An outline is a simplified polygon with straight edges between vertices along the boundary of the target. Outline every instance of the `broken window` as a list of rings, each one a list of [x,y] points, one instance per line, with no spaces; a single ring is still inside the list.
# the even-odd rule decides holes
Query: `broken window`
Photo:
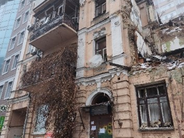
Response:
[[[46,116],[48,112],[48,105],[43,105],[39,107],[37,111],[36,123],[35,128],[35,132],[34,133],[42,134],[46,132],[45,124],[46,124],[47,117]]]
[[[95,17],[97,17],[105,13],[106,11],[106,0],[96,0],[95,5],[95,10],[96,8],[95,13]]]
[[[165,84],[161,84],[157,85],[141,87],[137,88],[137,96],[139,119],[140,123],[140,127],[141,129],[145,129],[149,127],[159,128],[160,127],[171,127],[173,126],[171,116],[170,108],[169,106],[167,94]]]
[[[104,61],[107,61],[106,47],[106,39],[104,36],[103,38],[96,40],[95,50],[95,54],[97,54],[101,55]]]

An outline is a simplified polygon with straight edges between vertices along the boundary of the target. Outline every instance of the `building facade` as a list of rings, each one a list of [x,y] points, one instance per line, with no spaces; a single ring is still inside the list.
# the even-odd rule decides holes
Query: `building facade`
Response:
[[[175,73],[181,74],[180,70],[178,66],[182,61],[173,68],[171,62],[175,59],[172,57],[177,55],[175,50],[169,50],[173,52],[163,55],[164,52],[160,49],[165,42],[173,39],[176,33],[170,32],[173,28],[168,25],[162,26],[152,23],[157,20],[152,3],[145,1],[136,4],[134,0],[128,1],[109,1],[101,0],[97,1],[89,0],[81,2],[78,38],[78,56],[76,82],[79,87],[79,91],[77,94],[77,101],[79,105],[81,113],[78,118],[83,123],[76,129],[75,138],[79,137],[100,138],[106,137],[111,138],[148,138],[177,137],[182,138],[184,132],[181,128],[183,127],[182,119],[183,113],[183,103],[177,101],[183,101],[182,94],[177,95],[177,91],[182,91],[182,78],[180,74],[180,83],[174,76]],[[169,32],[162,33],[164,27]],[[172,38],[168,36],[172,34]],[[145,4],[146,9],[143,8]],[[165,61],[169,59],[171,61]]]
[[[17,11],[19,4],[19,0],[5,0],[4,2],[4,0],[0,2],[0,19],[1,17],[0,26],[0,70],[1,72],[2,68],[3,61],[5,57],[9,42],[13,28],[14,23],[17,12]]]
[[[29,40],[25,39],[25,46],[21,53],[21,57],[20,61],[17,66],[14,86],[12,90],[11,96],[9,100],[9,109],[6,115],[6,120],[2,134],[2,138],[7,137],[30,137],[34,138],[41,137],[45,137],[46,133],[45,122],[44,116],[39,113],[38,108],[33,106],[30,98],[33,92],[37,91],[39,86],[41,88],[48,80],[48,78],[42,78],[45,76],[39,76],[38,80],[36,79],[36,85],[24,85],[25,82],[21,79],[24,76],[29,79],[34,79],[34,73],[33,76],[26,75],[26,72],[32,71],[35,73],[36,68],[32,67],[32,62],[39,65],[37,67],[41,67],[42,62],[47,62],[47,57],[54,56],[56,52],[71,46],[77,47],[77,31],[78,27],[77,20],[77,12],[78,2],[73,0],[74,1],[70,1],[62,0],[63,1],[53,0],[49,1],[43,0],[38,0],[29,5],[31,10],[33,7],[33,12],[29,17],[30,21],[28,23],[27,29],[29,30],[28,39]],[[56,64],[53,59],[53,63],[46,64],[48,67]],[[37,81],[44,79],[45,81],[38,83]],[[39,89],[39,91],[44,92],[44,89]],[[43,68],[39,68],[41,71]],[[53,76],[48,76],[51,78]]]
[[[93,0],[67,1],[47,0],[42,2],[34,8],[34,18],[31,26],[28,27],[30,40],[28,43],[39,49],[31,54],[24,54],[24,59],[21,65],[16,87],[11,99],[11,107],[7,115],[7,122],[3,137],[8,137],[8,129],[20,119],[25,122],[18,121],[21,125],[23,137],[30,138],[47,137],[51,137],[52,133],[56,133],[61,132],[58,137],[66,138],[71,133],[70,137],[77,138],[165,138],[183,138],[184,134],[183,128],[184,126],[183,73],[183,53],[184,49],[179,46],[183,46],[183,19],[176,19],[172,20],[172,24],[166,24],[160,25],[154,10],[154,4],[150,1],[142,1],[126,0],[120,1],[116,0]],[[77,54],[77,60],[75,81],[76,87],[74,103],[75,111],[71,113],[67,110],[72,108],[68,108],[73,93],[64,87],[68,87],[73,91],[71,87],[69,70],[63,70],[67,67],[75,67],[71,52],[71,58],[64,52],[67,47],[74,47],[78,45]],[[57,111],[62,113],[50,112],[54,119],[51,121],[44,117],[43,112],[48,112],[48,110]],[[37,107],[34,106],[34,96],[38,96],[37,100],[43,105]],[[68,95],[68,99],[60,98],[60,95]],[[58,103],[52,106],[48,104]],[[47,102],[42,104],[42,100]],[[66,106],[66,110],[62,109]],[[176,39],[176,42],[171,42]]]
[[[27,28],[29,23],[30,23],[30,15],[32,6],[30,0],[20,0],[17,6],[17,10],[16,15],[13,20],[12,18],[11,21],[12,23],[15,19],[15,22],[12,27],[12,32],[9,41],[7,49],[6,54],[2,68],[2,71],[0,75],[1,92],[1,96],[0,105],[5,107],[6,110],[3,112],[1,112],[1,116],[5,116],[6,113],[8,113],[9,107],[9,102],[8,100],[10,99],[11,93],[16,85],[16,74],[18,65],[22,59],[24,51],[26,47],[27,43],[28,32]],[[19,123],[20,119],[18,122],[11,124],[11,128],[7,133],[9,134],[8,137],[19,136],[21,132],[21,123]],[[7,118],[6,118],[4,123],[6,124],[7,122]],[[12,6],[16,6],[15,4],[12,4]],[[12,7],[8,7],[11,8],[8,10],[9,12]],[[4,127],[3,127],[3,129],[8,129]],[[2,136],[4,135],[3,133]]]
[[[170,20],[182,15],[183,13],[183,9],[184,1],[182,0],[168,0],[170,1],[166,0],[154,0],[153,2],[155,6],[156,11],[159,17],[160,17],[162,22],[165,23],[169,21]]]
[[[9,43],[12,31],[13,31],[13,27],[14,23],[18,8],[19,4],[19,0],[15,0],[11,1],[7,0],[5,1],[1,1],[0,4],[0,19],[1,17],[0,24],[0,72],[2,73],[3,62],[5,58]],[[1,80],[2,78],[2,81],[0,81],[0,93],[1,101],[0,105],[1,109],[0,115],[1,120],[1,124],[0,131],[2,130],[3,125],[5,116],[6,108],[6,102],[4,100],[4,91],[6,91],[6,87],[4,87],[5,82],[4,82],[2,77],[0,77]]]

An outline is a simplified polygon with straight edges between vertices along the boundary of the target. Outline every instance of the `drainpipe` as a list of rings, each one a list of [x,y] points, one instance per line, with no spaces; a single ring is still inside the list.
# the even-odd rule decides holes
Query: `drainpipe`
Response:
[[[28,119],[30,104],[31,103],[30,92],[28,95],[29,100],[27,108],[26,115],[24,123],[23,130],[22,138],[26,138],[25,137],[26,128]]]

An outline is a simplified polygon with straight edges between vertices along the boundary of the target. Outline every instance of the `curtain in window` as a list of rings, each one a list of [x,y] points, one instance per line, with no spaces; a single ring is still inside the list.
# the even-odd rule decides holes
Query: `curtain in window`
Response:
[[[164,126],[170,126],[171,124],[171,116],[169,110],[170,112],[169,108],[166,97],[161,97],[160,100],[162,114]]]
[[[161,125],[161,121],[159,109],[158,102],[157,98],[150,98],[152,99],[148,99],[148,109],[149,113],[150,123],[151,127],[159,127]]]
[[[141,124],[145,124],[143,125],[147,126],[147,119],[146,106],[144,105],[140,105],[140,109],[141,119]]]

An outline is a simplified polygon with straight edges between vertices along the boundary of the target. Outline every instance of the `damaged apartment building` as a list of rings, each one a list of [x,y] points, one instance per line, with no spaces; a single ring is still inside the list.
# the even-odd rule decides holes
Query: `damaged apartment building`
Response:
[[[39,49],[29,56],[30,60],[25,56],[21,69],[12,101],[12,105],[21,108],[27,106],[26,114],[24,118],[18,118],[24,120],[24,130],[23,137],[28,138],[36,138],[53,137],[52,134],[58,138],[164,138],[184,138],[184,95],[183,91],[184,87],[183,71],[184,62],[183,58],[184,44],[183,28],[184,24],[184,17],[180,16],[162,25],[161,20],[155,10],[152,0],[82,0],[78,1],[72,0],[46,0],[34,8],[34,20],[32,24],[29,28],[30,44]],[[33,100],[21,101],[21,96],[28,93],[30,97],[37,95],[40,101],[44,100],[49,102],[39,107],[33,105]],[[41,113],[41,109],[47,114],[51,109],[54,120],[51,121]],[[73,89],[71,80],[74,69],[76,70],[75,79],[76,89]],[[9,122],[18,117],[10,110],[8,118]],[[57,99],[60,95],[53,97],[56,91],[62,91],[61,95],[68,95],[62,99]],[[67,51],[67,47],[77,47],[77,50],[72,51]],[[7,134],[10,127],[8,123],[3,133]],[[61,112],[61,116],[55,115],[56,111]],[[53,101],[61,105],[53,106]],[[75,61],[75,52],[77,52],[77,61]],[[70,106],[73,102],[75,109]],[[64,128],[71,128],[71,132]],[[19,101],[16,106],[14,101]],[[76,93],[71,93],[72,89]],[[70,101],[74,97],[74,102]],[[65,101],[60,103],[58,100]],[[50,127],[54,124],[54,128]]]
[[[80,110],[83,127],[78,127],[74,137],[107,138],[174,138],[180,138],[184,135],[183,126],[183,119],[184,115],[183,104],[183,47],[183,32],[182,28],[183,24],[183,16],[179,17],[165,24],[160,24],[160,19],[154,9],[153,1],[149,0],[136,1],[132,0],[113,0],[115,1],[99,0],[95,1],[91,0],[84,0],[81,4],[78,37],[78,56],[76,82],[79,87],[79,91],[77,94],[77,101],[80,105]]]

